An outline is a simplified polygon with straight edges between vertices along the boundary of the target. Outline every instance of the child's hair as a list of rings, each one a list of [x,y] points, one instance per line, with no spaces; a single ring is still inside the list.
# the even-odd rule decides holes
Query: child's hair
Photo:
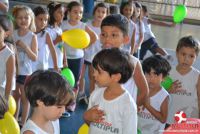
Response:
[[[48,71],[50,70],[44,71],[40,70],[35,72],[26,80],[26,81],[24,89],[25,91],[26,96],[28,99],[32,107],[37,107],[37,100],[39,100],[43,102],[45,106],[60,105],[65,105],[69,103],[69,101],[73,99],[73,94],[69,83],[58,73],[53,71]]]
[[[142,9],[144,13],[147,13],[148,12],[147,7],[148,6],[142,5]]]
[[[94,15],[96,11],[99,7],[106,8],[107,12],[106,12],[108,15],[108,7],[103,3],[99,3],[94,7],[93,11],[93,15]]]
[[[60,3],[56,2],[52,2],[48,4],[47,7],[50,17],[49,20],[49,25],[52,25],[50,26],[54,25],[56,20],[55,20],[54,16],[54,12],[58,9],[64,6]]]
[[[0,119],[3,119],[4,115],[8,110],[8,105],[5,99],[5,98],[2,97],[0,93]]]
[[[8,31],[9,29],[9,25],[10,27],[9,23],[8,18],[6,15],[0,15],[0,25],[3,29],[4,31]]]
[[[78,6],[82,6],[82,4],[76,1],[74,1],[70,2],[67,6],[67,11],[71,11],[73,7]]]
[[[155,56],[151,56],[145,59],[142,63],[143,72],[149,74],[151,71],[152,68],[154,70],[156,75],[158,75],[162,74],[164,78],[165,77],[169,74],[169,72],[171,69],[171,67],[168,61],[164,58],[159,55],[153,55]]]
[[[101,24],[101,30],[102,28],[102,27],[107,26],[113,26],[118,28],[123,32],[124,36],[127,35],[128,35],[129,29],[128,31],[129,27],[129,24],[128,19],[124,16],[120,14],[111,14],[104,18]]]
[[[47,9],[40,6],[39,6],[35,8],[34,7],[33,11],[35,15],[35,17],[36,17],[41,14],[45,14],[49,15]],[[41,30],[43,31],[42,32],[41,37],[43,36],[45,32],[45,28]]]
[[[112,14],[119,14],[119,10],[117,6],[113,5],[110,5],[109,8],[109,13]]]
[[[176,50],[177,53],[182,47],[186,47],[193,48],[195,51],[197,56],[198,56],[200,49],[199,41],[192,36],[187,36],[183,37],[179,40]]]
[[[15,19],[17,18],[18,14],[18,12],[24,10],[31,18],[31,22],[29,28],[31,31],[35,32],[36,30],[35,25],[34,14],[31,8],[27,6],[21,5],[17,5],[13,7],[13,9],[12,13]],[[18,29],[19,28],[17,24],[16,25],[16,21],[14,21],[14,25],[15,29]]]
[[[119,82],[120,83],[124,83],[132,76],[134,67],[132,63],[130,61],[130,55],[128,54],[129,53],[118,48],[111,48],[109,49],[104,49],[99,52],[94,58],[92,62],[93,67],[97,70],[100,68],[105,71],[109,73],[109,75],[120,73],[121,74],[121,78]]]

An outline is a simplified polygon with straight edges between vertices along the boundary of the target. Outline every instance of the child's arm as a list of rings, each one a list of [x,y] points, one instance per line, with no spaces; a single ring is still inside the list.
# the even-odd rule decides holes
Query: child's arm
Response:
[[[28,131],[23,132],[23,134],[36,134],[30,130],[26,130]]]
[[[133,33],[131,39],[131,55],[135,54],[134,53],[134,51],[135,47],[134,49],[135,45],[135,41],[136,31],[136,26],[134,24]]]
[[[50,52],[51,53],[54,65],[54,69],[57,71],[58,71],[58,67],[57,63],[58,63],[57,59],[57,55],[52,41],[50,36],[47,32],[46,37],[46,42],[48,45]]]
[[[85,31],[89,34],[90,38],[90,42],[89,46],[94,43],[95,43],[98,38],[98,37],[94,31],[90,28],[87,26],[85,27]]]
[[[155,109],[150,105],[150,101],[146,101],[145,106],[146,109],[157,119],[162,123],[165,123],[167,119],[168,113],[168,107],[169,97],[168,98],[167,96],[161,105],[160,111],[161,110],[160,112]]]
[[[85,112],[83,115],[83,118],[86,124],[90,125],[91,122],[98,122],[104,120],[103,115],[104,117],[104,112],[98,108],[98,105],[92,107],[86,111]]]
[[[6,64],[6,79],[5,94],[7,101],[11,92],[12,87],[13,85],[12,86],[13,83],[12,82],[14,81],[15,73],[15,55],[11,55],[8,59],[7,63]]]
[[[148,23],[161,26],[174,27],[176,24],[174,22],[170,23],[168,23],[161,21],[156,20],[149,18],[148,19]]]
[[[200,117],[200,74],[199,76],[197,86],[197,93],[198,101],[199,115],[199,119]]]
[[[146,100],[147,97],[149,93],[149,90],[146,79],[145,78],[144,74],[142,70],[141,63],[139,62],[137,62],[133,76],[134,79],[139,91],[138,91],[139,93],[137,97],[137,106],[143,105]]]
[[[136,48],[135,49],[135,53],[141,45],[144,39],[144,25],[142,21],[140,20],[139,33],[139,41]]]
[[[38,50],[37,38],[36,35],[33,35],[33,37],[31,43],[31,47],[29,48],[26,44],[25,45],[23,41],[19,40],[16,42],[16,46],[17,45],[24,49],[28,56],[32,61],[36,61],[37,60]]]

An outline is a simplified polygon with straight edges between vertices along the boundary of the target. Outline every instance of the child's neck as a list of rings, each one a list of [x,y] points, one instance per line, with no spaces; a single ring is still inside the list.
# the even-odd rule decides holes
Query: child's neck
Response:
[[[4,42],[0,42],[0,51],[4,49],[6,45]]]
[[[79,22],[78,21],[74,21],[70,19],[69,18],[69,22],[68,20],[69,24],[71,24],[73,26],[77,25]]]
[[[112,84],[108,87],[106,89],[104,93],[104,98],[107,100],[112,100],[118,97],[124,93],[125,91],[124,90],[119,83],[115,83],[117,84]]]
[[[29,29],[18,29],[18,33],[21,37],[22,36],[26,35],[29,31]]]
[[[189,73],[192,68],[192,67],[187,68],[183,68],[181,65],[177,65],[176,68],[177,72],[178,72],[182,75],[184,75],[188,73],[188,71]]]
[[[96,27],[100,27],[101,25],[101,21],[93,20],[92,23],[93,26]]]
[[[156,93],[157,95],[157,91],[158,92],[163,88],[161,86],[157,86],[159,87],[151,88],[149,90],[149,96],[151,97],[155,95]]]

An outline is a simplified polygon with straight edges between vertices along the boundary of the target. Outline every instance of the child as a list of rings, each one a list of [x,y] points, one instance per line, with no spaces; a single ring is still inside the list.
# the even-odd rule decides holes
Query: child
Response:
[[[47,7],[50,15],[47,29],[46,29],[50,36],[53,42],[57,56],[58,68],[60,69],[67,66],[67,63],[65,55],[66,51],[65,51],[61,37],[62,33],[61,24],[63,20],[64,14],[64,7],[61,3],[55,2],[50,2]],[[52,58],[53,54],[52,56],[49,56],[49,69],[54,69],[55,67],[54,61],[52,60],[55,60],[53,56]]]
[[[1,66],[0,71],[0,94],[6,98],[8,100],[10,93],[11,95],[11,90],[15,88],[14,86],[15,84],[15,55],[13,51],[11,50],[7,44],[5,44],[5,38],[7,38],[8,37],[10,32],[9,27],[9,22],[7,18],[8,17],[4,15],[0,15],[0,62]]]
[[[140,106],[138,111],[138,127],[141,131],[142,134],[158,134],[162,131],[164,130],[168,114],[169,95],[167,91],[160,85],[163,80],[168,74],[171,68],[171,67],[167,60],[158,55],[157,55],[149,57],[142,62],[142,67],[149,86],[149,100],[143,105],[145,106]]]
[[[59,120],[58,119],[62,114],[65,110],[65,105],[69,104],[68,103],[73,97],[72,91],[70,90],[71,88],[68,82],[60,75],[56,72],[46,70],[48,71],[37,71],[32,74],[27,80],[26,84],[25,85],[25,90],[26,96],[28,99],[33,109],[33,112],[30,118],[23,127],[21,131],[21,134],[47,134],[45,133],[52,134],[60,134]]]
[[[3,98],[1,94],[0,95],[0,120],[4,118],[4,114],[8,111],[8,106],[5,99],[4,100],[4,96]]]
[[[17,52],[18,60],[18,66],[19,68],[16,81],[16,89],[14,93],[14,97],[16,101],[17,105],[18,104],[15,116],[18,121],[18,116],[19,112],[20,104],[19,102],[21,97],[23,111],[22,112],[22,116],[20,125],[24,124],[28,116],[29,110],[29,103],[26,97],[25,98],[24,87],[24,83],[27,76],[32,74],[32,61],[36,61],[37,57],[38,50],[37,39],[36,35],[34,34],[35,30],[34,15],[30,7],[19,5],[13,8],[13,15],[15,19],[15,30],[13,34],[14,40],[16,44],[18,53]]]
[[[175,81],[169,90],[170,94],[173,102],[169,110],[168,123],[170,124],[174,123],[174,116],[177,112],[182,111],[186,114],[187,118],[200,118],[200,72],[192,66],[196,59],[198,55],[200,50],[200,46],[198,41],[193,38],[195,37],[189,36],[185,36],[179,40],[176,50],[176,54],[178,61],[178,63],[175,68],[174,66],[170,72],[170,77]]]
[[[46,70],[48,69],[48,65],[49,51],[50,50],[51,55],[53,59],[54,67],[54,69],[58,71],[57,61],[57,57],[55,49],[53,43],[49,34],[48,32],[47,34],[46,28],[49,16],[47,10],[39,6],[34,9],[35,19],[36,28],[36,32],[38,44],[38,57],[37,61],[33,63],[33,66],[34,70],[32,71],[40,70],[38,69]]]
[[[160,21],[154,20],[150,18],[148,18],[148,14],[147,7],[143,5],[142,6],[142,20],[144,24],[145,29],[144,36],[144,40],[141,46],[140,55],[140,60],[144,60],[143,59],[147,51],[148,50],[149,50],[154,54],[158,53],[164,56],[168,55],[169,56],[167,52],[165,50],[158,46],[158,43],[156,41],[155,36],[152,31],[151,28],[151,24],[154,24],[162,26],[166,26],[171,27],[176,25],[173,23],[168,23]]]
[[[96,42],[97,36],[86,24],[80,21],[82,19],[83,11],[83,7],[80,3],[76,1],[73,1],[69,3],[67,7],[67,12],[68,20],[62,22],[62,30],[64,31],[77,28],[85,30],[89,35],[90,37],[90,44],[92,44]],[[83,49],[77,49],[73,48],[66,44],[65,46],[67,57],[68,66],[73,73],[75,78],[75,84],[74,88],[75,96],[77,96],[79,89],[79,84],[81,72],[82,67],[83,63],[84,52]],[[76,106],[76,103],[74,102],[67,108],[71,111],[74,111]]]
[[[136,103],[130,95],[127,90],[124,89],[121,85],[121,83],[125,83],[132,75],[134,68],[132,63],[130,60],[130,56],[128,52],[121,50],[117,48],[112,48],[110,49],[105,49],[99,52],[94,58],[92,64],[94,68],[94,75],[96,83],[100,87],[106,87],[103,89],[95,89],[90,97],[88,109],[94,106],[99,106],[99,109],[103,111],[104,115],[102,120],[95,120],[95,117],[93,121],[84,120],[90,125],[89,132],[91,134],[99,134],[104,133],[109,134],[113,133],[124,134],[137,134],[137,112]],[[91,115],[91,117],[96,115]]]
[[[136,1],[135,2],[131,2],[136,6],[133,7],[136,7],[134,11],[132,16],[132,20],[136,25],[136,34],[135,41],[134,52],[134,56],[138,58],[139,58],[139,56],[141,45],[144,39],[144,35],[145,31],[144,24],[142,20],[142,14],[141,16],[142,7],[140,3]]]
[[[83,97],[85,101],[86,99],[84,97],[85,86],[84,77],[87,65],[88,67],[88,72],[90,87],[90,92],[91,94],[95,87],[94,80],[92,73],[93,73],[93,69],[91,65],[92,60],[96,53],[100,51],[101,49],[101,45],[99,39],[96,42],[89,47],[84,50],[84,63],[82,67],[81,77],[80,82],[80,88],[79,97],[80,95],[79,101],[83,100]],[[99,37],[100,35],[100,26],[102,21],[106,16],[108,13],[108,9],[104,3],[99,3],[94,7],[93,14],[94,17],[92,21],[87,22],[87,26],[91,28]]]
[[[114,15],[110,15],[105,18],[104,19],[101,24],[101,32],[100,39],[103,46],[103,48],[120,48],[125,44],[129,42],[128,31],[128,21],[126,17],[122,15],[118,14],[112,14]],[[134,65],[134,71],[131,78],[124,84],[123,85],[124,88],[129,91],[129,92],[138,106],[143,105],[146,100],[147,95],[148,97],[148,86],[142,70],[141,65],[139,60],[133,56],[130,56],[130,63],[131,61]],[[98,114],[99,111],[95,107],[90,109],[91,111],[86,113],[85,115],[85,119],[88,120],[92,120],[90,116],[93,112],[97,114]],[[139,89],[139,93],[137,93],[137,89]],[[101,118],[101,116],[97,116],[100,118]]]
[[[129,21],[129,34],[130,40],[128,44],[125,44],[123,48],[132,54],[134,53],[135,39],[136,31],[136,27],[135,23],[131,20],[131,17],[135,9],[134,6],[135,8],[134,4],[133,4],[129,2],[123,2],[120,7],[120,13],[125,16],[126,16]]]

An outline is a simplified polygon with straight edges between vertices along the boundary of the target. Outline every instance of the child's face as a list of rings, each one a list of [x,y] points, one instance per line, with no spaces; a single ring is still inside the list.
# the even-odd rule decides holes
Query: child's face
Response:
[[[60,24],[62,23],[64,16],[64,7],[61,7],[57,9],[54,13],[54,18],[57,23]]]
[[[158,75],[155,73],[155,70],[151,69],[150,73],[145,73],[145,75],[148,85],[150,89],[156,89],[160,88],[160,85],[163,79],[163,77],[162,73]]]
[[[48,20],[48,16],[49,18],[48,14],[40,14],[35,17],[35,22],[37,30],[41,30],[45,28],[47,26]]]
[[[5,32],[3,28],[0,26],[0,43],[3,43],[4,41],[5,36]]]
[[[124,35],[122,31],[118,28],[114,26],[103,26],[101,29],[100,40],[103,46],[103,48],[120,48],[123,44],[127,44],[129,40],[129,39],[128,35]]]
[[[100,87],[104,87],[108,86],[108,85],[111,81],[111,77],[108,72],[107,72],[103,70],[99,67],[99,70],[98,70],[94,68],[94,70],[93,75],[97,85]]]
[[[16,18],[16,22],[17,24],[20,29],[29,29],[29,27],[31,23],[31,16],[28,14],[27,13],[25,10],[20,10],[17,15]]]
[[[137,7],[135,11],[135,17],[138,18],[139,17],[141,12],[141,8],[139,8]]]
[[[127,18],[131,18],[132,15],[134,10],[133,6],[129,5],[126,5],[123,9],[123,15],[127,17]]]
[[[69,10],[69,17],[71,21],[78,22],[82,19],[83,13],[83,7],[81,6],[75,6],[73,7],[72,8],[70,12]]]
[[[192,66],[195,61],[197,57],[195,50],[195,49],[188,47],[182,47],[182,49],[181,47],[177,53],[176,51],[176,54],[178,62],[179,67],[181,67],[183,69],[188,69]]]
[[[94,15],[94,19],[101,22],[106,16],[107,14],[107,9],[103,7],[98,7],[95,12]]]
[[[64,105],[60,106],[55,105],[51,106],[47,106],[43,105],[43,109],[42,109],[45,115],[44,114],[45,118],[47,118],[49,120],[54,121],[62,116],[62,115],[65,111],[65,106]]]

